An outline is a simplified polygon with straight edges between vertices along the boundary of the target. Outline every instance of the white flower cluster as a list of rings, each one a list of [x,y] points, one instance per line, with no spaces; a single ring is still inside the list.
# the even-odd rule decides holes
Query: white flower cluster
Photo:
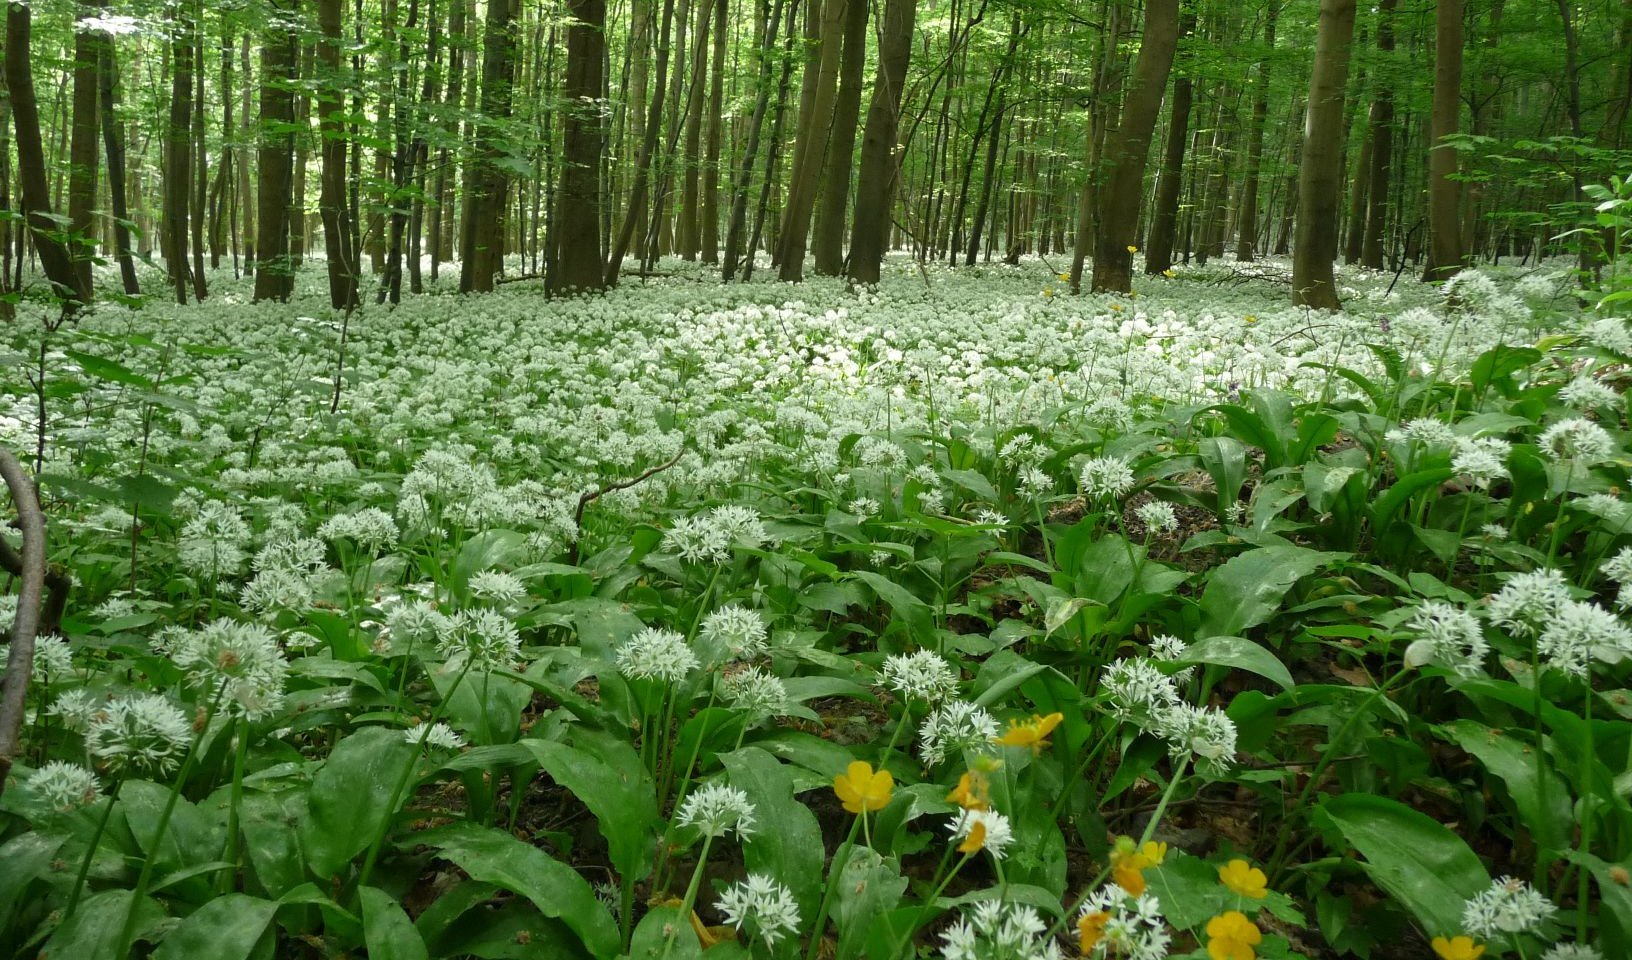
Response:
[[[734,831],[739,837],[748,837],[754,832],[755,808],[742,790],[716,782],[702,785],[685,798],[676,813],[676,822],[683,827],[694,827],[706,836],[718,837]]]
[[[800,921],[800,912],[791,890],[767,874],[751,872],[745,879],[730,886],[720,896],[718,906],[726,921],[740,931],[747,925],[768,946],[773,946],[784,938],[797,933]]]
[[[1492,886],[1466,901],[1463,910],[1462,926],[1470,933],[1484,939],[1533,931],[1557,912],[1556,906],[1527,882],[1505,875],[1493,882]]]
[[[910,654],[893,655],[885,659],[880,672],[883,685],[905,698],[935,704],[957,694],[958,674],[946,659],[933,651],[921,650]]]
[[[941,934],[940,956],[945,960],[1060,960],[1062,954],[1057,944],[1047,936],[1047,925],[1032,906],[993,900],[981,900],[971,906]]]

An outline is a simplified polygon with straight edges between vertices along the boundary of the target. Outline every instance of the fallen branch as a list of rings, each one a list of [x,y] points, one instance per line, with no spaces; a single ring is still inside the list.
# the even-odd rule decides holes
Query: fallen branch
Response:
[[[4,678],[0,680],[0,793],[4,787],[18,747],[34,654],[35,639],[38,631],[46,572],[44,521],[36,489],[23,467],[8,449],[0,447],[0,471],[18,512],[23,536],[23,547],[19,562],[22,586],[10,635],[10,649]]]
[[[581,494],[574,514],[574,526],[580,533],[579,539],[575,540],[570,563],[576,565],[580,559],[581,526],[584,513],[589,504],[607,494],[632,487],[661,472],[668,470],[677,464],[685,452],[685,448],[683,444],[673,457],[664,463],[650,468],[630,479],[610,483],[592,491]]]

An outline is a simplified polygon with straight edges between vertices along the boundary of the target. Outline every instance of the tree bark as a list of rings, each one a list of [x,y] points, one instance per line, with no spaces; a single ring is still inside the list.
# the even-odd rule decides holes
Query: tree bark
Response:
[[[866,0],[827,0],[820,32],[820,49],[814,90],[809,111],[797,142],[794,175],[784,213],[780,236],[780,279],[786,282],[802,282],[808,236],[829,144],[836,98],[845,9],[850,2],[862,3]]]
[[[899,164],[897,135],[902,96],[909,61],[917,6],[915,0],[886,0],[882,18],[882,28],[874,86],[864,129],[854,205],[848,273],[853,284],[877,284],[880,279],[882,262],[885,254]]]
[[[1356,0],[1321,0],[1318,34],[1307,107],[1304,142],[1297,189],[1296,241],[1293,256],[1293,302],[1298,305],[1335,309],[1339,307],[1333,272],[1338,240],[1338,210],[1341,191],[1344,100],[1356,11]]]
[[[1428,225],[1429,236],[1428,255],[1424,273],[1424,280],[1445,279],[1462,268],[1465,254],[1459,213],[1460,185],[1455,179],[1458,169],[1458,152],[1442,140],[1458,132],[1463,56],[1463,16],[1465,0],[1440,0],[1435,6],[1435,68],[1430,119]]]
[[[191,113],[192,101],[192,36],[198,30],[189,5],[184,2],[175,5],[166,15],[172,24],[171,51],[171,85],[168,122],[164,146],[164,166],[162,182],[163,234],[162,247],[170,282],[178,304],[187,304],[189,295],[188,214],[192,175]]]
[[[812,245],[815,272],[820,275],[837,276],[843,272],[843,245],[846,212],[849,198],[866,58],[867,32],[870,4],[864,0],[850,0],[846,3],[838,84],[821,194],[815,214]]]
[[[1267,53],[1258,66],[1255,95],[1248,134],[1245,180],[1240,203],[1236,250],[1236,261],[1251,261],[1255,259],[1258,239],[1258,199],[1262,174],[1262,155],[1264,132],[1267,122],[1270,86],[1271,64],[1276,38],[1276,26],[1281,0],[1269,0],[1266,16],[1264,39]]]
[[[509,177],[500,164],[502,126],[511,116],[515,63],[515,43],[514,24],[519,5],[518,0],[491,0],[488,5],[483,42],[481,101],[475,134],[476,156],[467,177],[465,223],[461,242],[462,252],[460,292],[491,292],[495,278],[502,268],[507,222]]]
[[[44,272],[56,295],[64,301],[64,313],[71,313],[90,300],[90,291],[79,286],[79,277],[52,211],[30,54],[31,10],[27,4],[12,1],[7,7],[7,28],[3,69],[10,102],[16,145],[21,203],[30,236]]]
[[[733,192],[731,215],[727,230],[722,278],[726,283],[733,280],[742,258],[748,199],[766,113],[769,108],[776,42],[785,0],[775,0],[774,7],[766,0],[761,0],[760,10],[765,22],[759,54],[760,67],[755,107],[749,122],[747,138]]]
[[[99,37],[106,37],[102,32],[75,27],[74,34],[72,81],[72,109],[69,160],[68,217],[69,245],[78,287],[88,291],[92,289],[92,267],[96,246],[93,212],[98,195],[99,59]],[[100,9],[96,4],[80,7],[78,14],[82,16]]]
[[[1142,181],[1150,144],[1176,48],[1179,31],[1179,0],[1147,0],[1144,15],[1144,31],[1118,127],[1108,135],[1105,148],[1106,170],[1102,188],[1096,191],[1098,201],[1092,287],[1095,292],[1131,292],[1132,245],[1137,234],[1139,208],[1143,194]]]
[[[1158,176],[1154,204],[1145,246],[1145,272],[1150,275],[1161,275],[1172,269],[1177,231],[1179,201],[1183,179],[1184,165],[1193,95],[1193,82],[1187,68],[1175,78],[1161,169]],[[1187,36],[1195,30],[1196,18],[1195,13],[1185,12],[1180,30],[1181,36]]]
[[[603,286],[615,286],[621,270],[622,262],[627,254],[646,205],[654,156],[657,150],[668,83],[667,78],[675,0],[664,0],[660,36],[655,67],[656,85],[647,110],[643,140],[634,173],[634,180],[628,206],[603,270]]]
[[[569,12],[574,19],[567,31],[566,73],[562,92],[563,132],[562,162],[555,223],[558,238],[553,293],[602,289],[604,282],[600,232],[601,208],[606,201],[601,174],[605,137],[603,120],[598,99],[604,80],[606,0],[569,0]]]
[[[1369,170],[1365,175],[1369,177],[1365,233],[1362,243],[1360,263],[1366,268],[1383,269],[1383,236],[1390,207],[1388,202],[1389,180],[1392,163],[1393,120],[1394,108],[1391,84],[1379,82],[1376,86],[1376,92],[1368,117],[1372,147]],[[1379,0],[1378,13],[1377,42],[1380,57],[1388,59],[1394,50],[1394,15],[1398,0]]]
[[[99,106],[104,151],[108,170],[108,179],[115,253],[120,268],[122,287],[126,295],[139,296],[140,288],[133,260],[125,175],[126,155],[125,132],[116,110],[118,91],[118,67],[111,37],[104,33],[98,36]]]
[[[341,72],[341,51],[345,42],[343,34],[343,0],[317,0],[320,37],[317,47],[317,64],[326,81],[318,88],[316,100],[321,144],[319,213],[323,223],[330,303],[335,310],[350,311],[358,305],[358,244],[347,191],[347,147],[344,122],[345,100]]]
[[[254,301],[287,301],[293,289],[294,271],[290,258],[290,213],[294,111],[293,96],[298,40],[293,23],[299,0],[281,0],[274,7],[274,22],[270,24],[260,52],[261,77],[257,164],[259,186],[257,229],[258,266],[254,287]]]
[[[713,47],[706,139],[706,156],[704,160],[700,238],[702,263],[718,264],[720,250],[719,227],[720,223],[719,194],[723,139],[724,81],[727,46],[727,0],[714,0]]]

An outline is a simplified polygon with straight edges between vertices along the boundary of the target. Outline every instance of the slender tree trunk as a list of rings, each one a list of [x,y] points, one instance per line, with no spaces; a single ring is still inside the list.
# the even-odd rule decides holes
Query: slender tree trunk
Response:
[[[358,305],[358,241],[347,188],[347,145],[344,115],[346,106],[341,52],[345,44],[343,29],[344,0],[318,0],[319,39],[316,56],[319,71],[327,79],[318,89],[316,101],[319,123],[321,163],[319,209],[324,231],[330,304],[335,310],[350,311]]]
[[[770,146],[766,157],[764,174],[760,181],[760,194],[748,242],[748,255],[743,266],[744,282],[751,279],[757,253],[770,209],[771,197],[779,184],[778,165],[781,158],[782,130],[785,123],[793,64],[794,22],[798,9],[797,2],[789,11],[788,21],[785,26],[785,45],[774,113],[770,131]],[[774,240],[765,247],[775,248]]]
[[[74,267],[68,247],[60,238],[60,228],[54,217],[49,198],[49,187],[30,57],[31,12],[29,5],[12,1],[7,7],[7,27],[3,68],[15,135],[22,210],[26,218],[29,235],[46,277],[64,303],[64,313],[70,313],[90,299],[90,290],[80,286],[80,276]]]
[[[747,221],[747,207],[765,116],[769,108],[777,38],[785,0],[775,0],[774,6],[767,0],[761,0],[760,9],[765,21],[759,53],[758,90],[754,111],[749,122],[747,137],[733,191],[731,215],[727,231],[722,277],[725,282],[732,282],[742,259]],[[751,248],[746,255],[751,260],[753,255]]]
[[[137,296],[140,290],[131,250],[130,216],[126,191],[126,149],[124,128],[117,115],[118,67],[111,37],[104,33],[98,35],[99,104],[103,145],[107,166],[115,255],[119,263],[123,290],[126,295]]]
[[[600,238],[601,210],[606,201],[601,174],[605,140],[604,121],[596,99],[604,82],[606,0],[569,0],[569,11],[574,19],[568,28],[566,72],[562,93],[563,129],[561,179],[557,194],[556,228],[558,235],[554,293],[602,289],[605,281]]]
[[[76,286],[85,290],[92,290],[92,262],[95,256],[95,224],[93,215],[98,193],[98,102],[99,86],[98,55],[104,33],[87,29],[75,29],[74,34],[72,81],[72,109],[69,158],[68,218],[69,246],[76,273]],[[89,15],[101,8],[91,3],[78,10],[80,16]]]
[[[724,80],[727,46],[728,0],[713,0],[713,56],[707,114],[706,151],[703,174],[701,224],[701,261],[706,264],[718,264],[720,251],[719,227],[720,223],[719,195],[723,140]]]
[[[237,165],[238,183],[236,192],[237,206],[243,213],[242,234],[244,246],[244,272],[246,276],[252,275],[255,269],[255,257],[256,217],[258,205],[255,201],[256,194],[251,175],[252,166],[248,161],[248,150],[246,146]],[[239,86],[239,128],[246,139],[251,136],[252,125],[251,42],[247,30],[239,46],[241,82]]]
[[[845,222],[860,114],[860,106],[866,60],[867,30],[870,5],[866,0],[846,0],[838,86],[833,112],[832,130],[824,172],[824,182],[815,214],[812,243],[815,272],[820,275],[837,276],[844,272],[843,247]]]
[[[1262,176],[1261,164],[1264,133],[1267,122],[1270,86],[1271,66],[1276,39],[1276,25],[1281,2],[1277,0],[1269,0],[1266,15],[1264,39],[1267,54],[1258,64],[1253,106],[1248,133],[1245,179],[1241,196],[1236,249],[1236,260],[1251,261],[1255,259],[1258,239],[1258,198]]]
[[[1179,0],[1146,0],[1142,41],[1117,129],[1108,135],[1105,149],[1106,173],[1098,204],[1092,289],[1096,292],[1131,292],[1132,247],[1136,237],[1139,208],[1143,194],[1142,183],[1149,148],[1175,52],[1179,31]]]
[[[183,2],[170,9],[166,16],[171,20],[173,33],[170,44],[171,60],[171,84],[168,125],[164,143],[163,200],[163,252],[177,304],[187,304],[189,292],[188,232],[188,212],[192,178],[191,110],[193,97],[192,82],[192,38],[197,28],[189,3]]]
[[[787,282],[802,281],[809,229],[822,179],[824,160],[827,154],[836,99],[845,10],[849,2],[865,2],[865,0],[826,0],[820,35],[820,51],[814,91],[809,112],[796,146],[795,177],[791,185],[781,231],[780,279]]]
[[[1298,305],[1335,309],[1339,306],[1334,277],[1334,262],[1337,254],[1339,197],[1341,193],[1344,99],[1356,12],[1356,0],[1321,0],[1319,27],[1309,93],[1302,160],[1299,168],[1296,249],[1293,255],[1293,302]]]
[[[900,168],[896,145],[903,90],[909,63],[916,11],[916,0],[885,0],[876,74],[863,135],[854,206],[848,273],[849,280],[858,284],[876,284],[880,281],[882,263],[887,247],[895,187]]]
[[[294,272],[289,253],[293,133],[293,89],[298,52],[298,36],[291,21],[298,9],[298,0],[282,0],[273,8],[280,16],[270,25],[261,50],[260,127],[258,134],[257,167],[260,187],[257,220],[258,269],[255,277],[254,300],[287,301],[293,289]]]
[[[715,3],[711,0],[698,0],[694,50],[691,67],[686,109],[682,171],[682,199],[677,234],[677,251],[683,260],[697,261],[701,246],[699,211],[701,187],[700,159],[702,150],[703,113],[707,91],[708,46]]]
[[[503,126],[511,115],[515,62],[515,22],[519,0],[490,0],[485,23],[481,97],[475,141],[477,155],[467,177],[465,225],[462,240],[460,292],[491,292],[495,278],[502,268],[507,222],[509,177],[501,165]]]
[[[200,0],[194,12],[195,27],[191,52],[193,59],[194,102],[191,112],[190,138],[194,150],[191,189],[189,204],[189,220],[192,286],[195,299],[201,301],[207,297],[207,276],[204,263],[208,181],[206,141],[206,118],[205,82],[207,75],[201,24],[203,19],[203,6]]]
[[[629,250],[641,212],[646,207],[654,157],[657,151],[668,84],[668,69],[675,0],[664,0],[661,21],[661,34],[655,66],[657,84],[648,106],[643,140],[634,173],[634,181],[628,206],[603,270],[603,286],[615,286],[621,270],[622,262]]]
[[[1392,157],[1392,127],[1394,110],[1392,85],[1381,82],[1377,85],[1368,120],[1372,145],[1369,170],[1365,174],[1369,179],[1365,228],[1360,261],[1364,267],[1381,270],[1384,264],[1383,243],[1384,230],[1389,213],[1388,191]],[[1394,18],[1398,0],[1379,0],[1378,13],[1377,44],[1380,57],[1387,60],[1394,50]]]
[[[1152,276],[1164,274],[1174,266],[1174,252],[1177,230],[1179,202],[1183,178],[1186,148],[1190,135],[1189,128],[1193,91],[1189,57],[1187,53],[1186,69],[1175,78],[1170,106],[1170,116],[1146,244],[1145,271]],[[1196,25],[1196,14],[1186,11],[1180,30],[1181,36],[1191,35]]]
[[[1435,5],[1435,63],[1428,160],[1429,184],[1429,244],[1424,280],[1445,279],[1462,268],[1465,255],[1459,212],[1460,185],[1457,181],[1458,155],[1454,148],[1444,143],[1444,138],[1457,134],[1461,97],[1464,0],[1440,0]]]

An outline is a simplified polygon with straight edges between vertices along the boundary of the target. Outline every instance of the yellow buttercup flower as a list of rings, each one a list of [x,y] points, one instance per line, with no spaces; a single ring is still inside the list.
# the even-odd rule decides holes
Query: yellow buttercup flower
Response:
[[[1070,273],[1059,273],[1057,275],[1059,280],[1064,281],[1070,281]]]
[[[1048,738],[1052,732],[1063,720],[1063,713],[1056,712],[1045,716],[1034,716],[1026,722],[1011,721],[1009,730],[995,741],[1000,744],[1011,746],[1028,747],[1038,752],[1048,746]]]
[[[956,848],[958,852],[965,854],[972,854],[980,851],[985,845],[987,830],[984,822],[977,819],[970,824],[968,833]]]
[[[1256,960],[1255,947],[1262,942],[1262,934],[1256,925],[1242,912],[1233,910],[1209,919],[1205,929],[1208,937],[1207,951],[1212,960]]]
[[[1045,288],[1042,292],[1043,297],[1052,297],[1054,293],[1053,288]]]
[[[1137,246],[1133,245],[1128,245],[1126,249],[1128,253],[1133,254],[1138,252]]]
[[[1263,871],[1250,865],[1245,859],[1234,859],[1218,869],[1219,880],[1234,892],[1242,896],[1254,899],[1263,899],[1267,894],[1267,876]]]
[[[1175,272],[1170,268],[1162,271],[1162,275],[1167,278],[1172,278],[1175,276]]]
[[[833,790],[846,811],[857,815],[882,809],[890,803],[894,787],[893,777],[886,768],[874,772],[870,764],[860,760],[849,763],[846,773],[835,777]]]
[[[1470,936],[1460,935],[1449,939],[1442,936],[1435,936],[1431,942],[1434,952],[1443,960],[1477,960],[1485,951],[1485,945],[1477,944]]]
[[[1243,322],[1247,324],[1252,324],[1257,322],[1258,318],[1253,315],[1245,315],[1243,318]]]
[[[1106,911],[1097,911],[1082,916],[1078,921],[1078,926],[1080,945],[1080,953],[1085,956],[1089,954],[1104,936],[1104,929],[1111,917]]]
[[[988,778],[982,773],[975,770],[963,773],[955,788],[946,796],[946,800],[954,803],[967,810],[986,810],[990,805],[990,788]]]
[[[1145,892],[1147,885],[1142,872],[1163,863],[1168,844],[1149,840],[1140,847],[1131,837],[1121,837],[1111,852],[1112,880],[1130,896],[1136,898]]]

